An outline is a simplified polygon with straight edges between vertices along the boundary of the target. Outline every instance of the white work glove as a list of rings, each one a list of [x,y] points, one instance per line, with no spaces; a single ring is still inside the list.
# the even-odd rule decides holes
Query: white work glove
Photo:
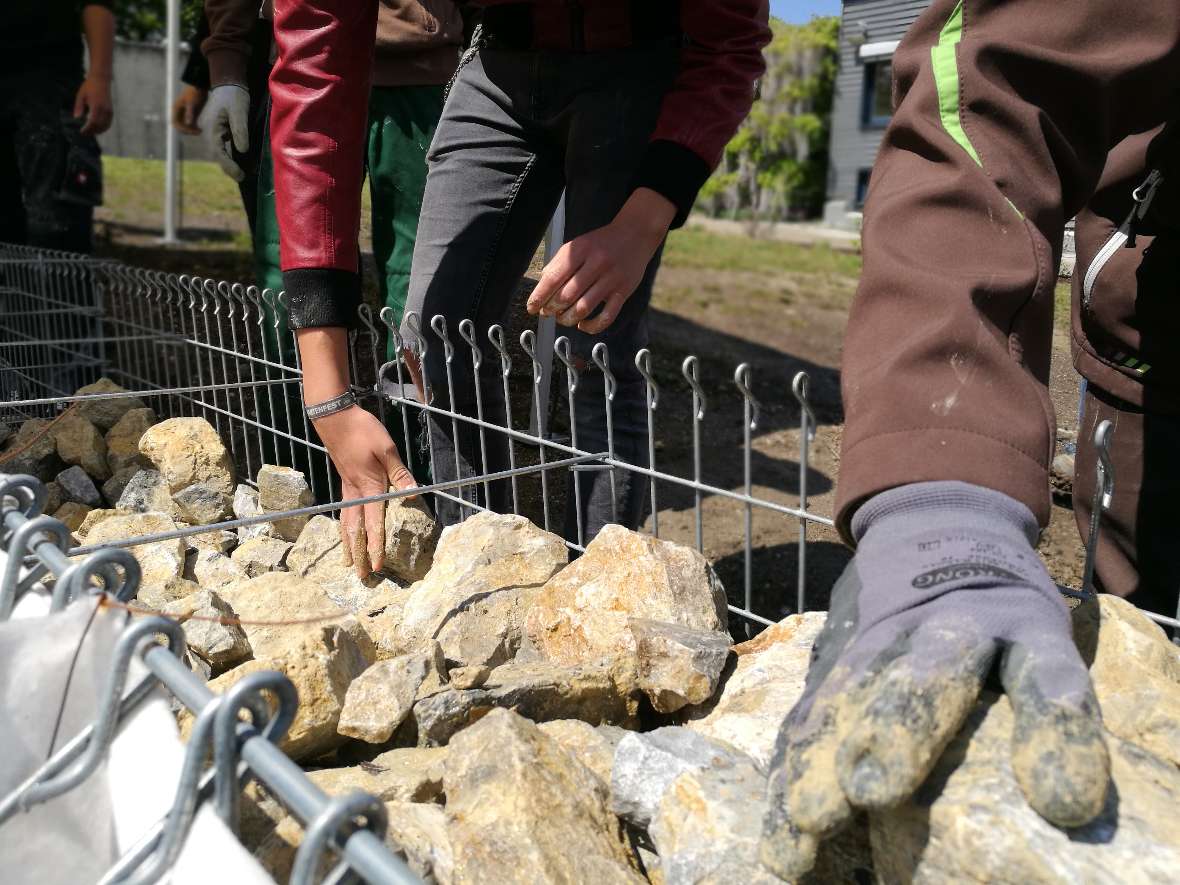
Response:
[[[245,173],[233,157],[233,149],[244,154],[249,148],[249,137],[248,124],[250,97],[248,90],[243,86],[232,84],[215,86],[210,92],[200,120],[200,126],[222,170],[236,182],[244,181]]]

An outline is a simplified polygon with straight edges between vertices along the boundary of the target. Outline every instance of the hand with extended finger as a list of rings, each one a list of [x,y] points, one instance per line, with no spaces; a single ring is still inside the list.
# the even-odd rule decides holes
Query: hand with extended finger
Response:
[[[887,809],[904,801],[920,786],[977,701],[985,679],[994,666],[1016,716],[1011,758],[1013,773],[1031,807],[1053,824],[1068,828],[1089,822],[1103,807],[1109,782],[1109,760],[1097,703],[1086,668],[1072,640],[1068,610],[1033,547],[1038,525],[1025,505],[997,492],[955,481],[906,485],[878,495],[861,506],[851,525],[859,550],[836,584],[826,625],[815,645],[803,695],[782,724],[772,765],[761,853],[763,863],[779,876],[793,880],[812,868],[819,842],[845,824],[856,810]]]
[[[200,120],[199,127],[204,133],[220,167],[230,177],[239,183],[245,179],[245,173],[233,156],[234,149],[240,154],[249,150],[250,139],[248,127],[250,96],[245,86],[234,84],[224,84],[214,87],[209,93]]]
[[[416,482],[401,460],[395,444],[379,420],[360,406],[354,406],[316,420],[314,425],[341,477],[341,493],[344,500],[383,494],[391,489],[415,489]],[[362,579],[383,566],[385,543],[384,521],[385,501],[343,508],[340,517],[342,547],[346,564],[354,566],[357,574]]]
[[[613,323],[625,303],[642,281],[648,265],[665,237],[675,215],[675,205],[654,191],[639,187],[610,223],[566,242],[544,269],[539,282],[527,302],[529,314],[556,317],[558,323],[592,334],[601,333]]]

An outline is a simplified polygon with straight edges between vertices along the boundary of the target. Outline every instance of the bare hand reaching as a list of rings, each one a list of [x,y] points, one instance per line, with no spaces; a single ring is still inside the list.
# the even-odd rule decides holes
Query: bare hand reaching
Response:
[[[385,428],[377,418],[359,406],[355,406],[315,421],[315,427],[341,477],[343,500],[382,494],[393,488],[401,490],[415,488],[417,484],[402,461],[395,445]],[[341,540],[346,563],[354,566],[359,577],[365,578],[373,571],[382,569],[384,553],[384,501],[345,508],[340,513]],[[367,556],[354,556],[354,542],[362,526],[366,537]]]

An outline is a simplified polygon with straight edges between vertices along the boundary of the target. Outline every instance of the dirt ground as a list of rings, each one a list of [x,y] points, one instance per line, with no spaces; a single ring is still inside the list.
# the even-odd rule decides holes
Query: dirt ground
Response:
[[[697,354],[707,406],[702,425],[701,480],[734,492],[743,490],[743,401],[732,379],[738,363],[749,363],[754,395],[760,405],[751,458],[754,497],[792,507],[799,503],[799,408],[791,392],[791,380],[800,370],[808,373],[810,397],[818,422],[807,478],[809,512],[825,516],[832,513],[842,422],[838,372],[843,331],[857,276],[845,264],[807,260],[800,271],[799,246],[785,246],[781,263],[761,252],[753,270],[736,238],[687,233],[678,250],[670,247],[656,286],[651,323],[651,351],[662,398],[656,414],[656,467],[675,476],[693,476],[692,391],[679,370],[685,355]],[[240,223],[227,226],[222,216],[190,219],[199,235],[178,247],[163,247],[155,240],[149,216],[117,209],[100,212],[99,252],[138,265],[234,280],[248,280],[251,272]],[[750,518],[752,609],[775,620],[795,610],[798,567],[798,521],[782,514],[754,506]],[[746,506],[739,501],[708,495],[701,504],[704,553],[714,562],[734,604],[744,604]],[[831,529],[813,524],[808,530],[805,608],[826,608],[829,590],[850,556]],[[1080,584],[1083,552],[1068,502],[1057,501],[1040,547],[1057,582],[1075,587]],[[663,482],[656,487],[660,536],[695,544],[696,502],[690,490]],[[1069,361],[1067,337],[1061,319],[1054,344],[1052,390],[1060,427],[1073,431],[1076,424],[1077,380]],[[561,482],[550,479],[551,509],[562,504]],[[520,353],[518,383],[528,391],[527,364]],[[529,494],[535,509],[539,510],[539,486]],[[528,410],[523,398],[516,406],[521,421]],[[553,400],[555,415],[565,403]],[[559,374],[554,388],[564,388]]]

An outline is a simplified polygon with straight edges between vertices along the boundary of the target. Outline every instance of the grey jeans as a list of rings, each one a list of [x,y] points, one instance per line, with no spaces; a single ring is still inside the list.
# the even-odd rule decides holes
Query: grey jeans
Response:
[[[486,420],[502,423],[505,412],[499,362],[485,335],[491,324],[504,323],[514,294],[565,188],[567,240],[610,223],[631,192],[633,178],[655,125],[663,97],[678,71],[678,52],[671,44],[593,53],[567,53],[480,48],[466,54],[452,86],[427,158],[428,172],[409,286],[407,310],[421,316],[427,349],[423,368],[432,402],[444,406],[450,401],[445,356],[438,337],[429,331],[431,318],[440,314],[457,346],[451,380],[456,411],[475,415],[475,385],[467,350],[457,335],[461,320],[471,318],[486,358],[479,386]],[[589,451],[608,450],[603,375],[594,368],[590,351],[599,340],[607,344],[617,387],[612,409],[615,457],[642,466],[647,466],[645,385],[633,359],[648,341],[647,313],[660,253],[656,253],[640,285],[607,332],[595,337],[567,329],[574,356],[587,366],[575,396],[578,448]],[[647,482],[642,475],[614,470],[614,494],[609,471],[578,471],[584,542],[611,521],[635,528],[644,518]],[[477,429],[461,421],[457,440],[450,419],[430,419],[435,481],[456,478],[456,452],[460,477],[507,468],[507,444],[502,434],[487,434],[487,464],[482,463]],[[577,541],[578,524],[571,479],[564,522],[566,538]],[[486,505],[501,511],[511,506],[507,481],[494,485]],[[460,518],[457,504],[440,500],[440,519],[448,525]],[[465,487],[464,499],[479,502],[483,486]],[[417,340],[412,328],[402,327],[408,342]]]

